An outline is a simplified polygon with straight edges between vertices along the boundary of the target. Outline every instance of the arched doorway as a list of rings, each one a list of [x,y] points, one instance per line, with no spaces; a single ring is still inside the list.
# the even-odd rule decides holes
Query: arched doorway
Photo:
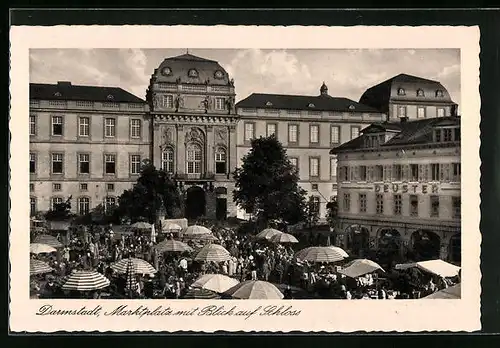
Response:
[[[352,225],[347,227],[346,231],[347,241],[347,247],[351,252],[352,255],[362,257],[368,253],[369,249],[369,233],[368,229],[359,225]]]
[[[440,258],[440,245],[441,241],[439,236],[435,233],[431,231],[427,230],[417,230],[411,234],[412,256],[415,261],[422,261]]]
[[[400,233],[396,229],[386,228],[381,228],[378,233],[378,240],[377,257],[380,262],[386,265],[390,265],[394,262],[400,259],[401,247],[402,241]]]
[[[225,220],[227,217],[227,189],[224,187],[218,187],[215,189],[216,199],[216,219],[219,220]]]
[[[197,186],[191,186],[186,192],[185,216],[189,219],[195,219],[200,217],[204,215],[206,210],[206,204],[205,191],[201,187]]]
[[[449,245],[449,255],[450,261],[457,263],[461,262],[461,233],[454,235],[450,238]]]

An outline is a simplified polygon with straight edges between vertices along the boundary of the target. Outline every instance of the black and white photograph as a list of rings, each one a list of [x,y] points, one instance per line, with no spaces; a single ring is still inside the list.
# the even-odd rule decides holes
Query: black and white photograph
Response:
[[[26,115],[29,144],[29,193],[18,201],[30,210],[25,219],[26,246],[20,254],[30,266],[22,281],[29,288],[23,301],[33,303],[37,315],[64,315],[51,301],[98,301],[100,307],[110,301],[141,300],[144,315],[175,300],[192,300],[192,315],[253,315],[250,310],[238,312],[232,303],[239,300],[259,300],[261,316],[301,316],[297,303],[357,303],[358,309],[369,303],[424,303],[432,307],[436,300],[461,302],[463,257],[462,224],[464,210],[462,164],[463,118],[472,119],[471,131],[480,116],[465,113],[463,91],[463,51],[459,48],[430,48],[415,46],[399,48],[290,48],[258,46],[249,48],[163,47],[119,47],[29,47],[27,58]],[[130,315],[133,306],[117,307],[112,315]]]

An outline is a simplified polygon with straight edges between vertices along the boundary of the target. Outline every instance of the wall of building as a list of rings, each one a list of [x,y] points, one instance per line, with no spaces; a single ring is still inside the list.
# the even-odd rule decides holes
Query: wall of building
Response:
[[[418,108],[422,107],[425,108],[425,118],[433,118],[438,117],[438,109],[444,109],[444,117],[452,116],[451,113],[452,108],[451,104],[440,104],[424,103],[424,102],[416,104],[417,103],[406,103],[403,101],[399,101],[390,103],[389,107],[390,109],[389,116],[391,120],[398,120],[400,116],[398,109],[401,105],[406,107],[406,117],[412,120],[418,118]]]

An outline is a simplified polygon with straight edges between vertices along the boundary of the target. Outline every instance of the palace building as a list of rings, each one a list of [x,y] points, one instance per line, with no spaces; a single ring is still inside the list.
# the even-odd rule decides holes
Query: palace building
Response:
[[[319,214],[320,220],[325,220],[327,212],[326,205],[337,193],[337,165],[335,156],[330,156],[330,149],[352,139],[357,138],[363,128],[374,122],[385,120],[385,115],[373,108],[345,98],[333,97],[329,95],[327,86],[323,83],[317,96],[294,95],[282,95],[254,93],[236,104],[237,112],[240,118],[237,128],[238,137],[237,150],[238,154],[237,158],[241,160],[245,154],[249,151],[251,139],[262,136],[269,136],[274,133],[286,150],[289,158],[299,171],[300,181],[300,186],[308,192],[309,199],[313,202]],[[244,217],[244,212],[239,212],[240,217]]]
[[[331,152],[338,158],[338,203],[339,207],[336,243],[346,248],[354,255],[362,257],[374,252],[393,253],[392,257],[402,256],[415,260],[421,260],[438,258],[460,263],[461,204],[460,117],[454,116],[413,120],[403,118],[399,121],[377,122],[364,129],[359,137],[335,148]]]

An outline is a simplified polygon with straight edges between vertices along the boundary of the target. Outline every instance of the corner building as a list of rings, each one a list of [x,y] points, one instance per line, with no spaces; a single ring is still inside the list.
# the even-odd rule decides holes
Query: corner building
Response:
[[[338,159],[339,215],[337,230],[336,243],[347,249],[354,255],[362,257],[374,252],[391,252],[404,259],[422,260],[439,258],[454,262],[460,262],[461,228],[461,196],[460,117],[441,117],[412,121],[404,119],[398,122],[375,123],[362,131],[362,135],[332,150]]]

